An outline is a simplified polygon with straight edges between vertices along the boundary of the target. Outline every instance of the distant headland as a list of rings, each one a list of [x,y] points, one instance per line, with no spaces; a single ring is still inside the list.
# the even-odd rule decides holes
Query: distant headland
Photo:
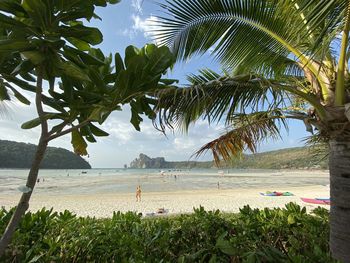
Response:
[[[27,143],[13,142],[15,141],[0,140],[0,168],[30,168],[36,149],[36,145]],[[41,165],[41,168],[48,169],[92,169],[89,163],[81,157],[65,149],[61,148],[52,147],[48,147],[45,156]]]
[[[223,165],[223,168],[252,169],[328,169],[326,154],[324,151],[315,151],[315,149],[308,147],[297,147],[295,148],[289,148],[278,150],[254,154],[244,155],[239,159],[232,160],[231,163]],[[213,161],[202,162],[192,161],[182,161],[178,162],[166,161],[164,157],[160,157],[152,158],[142,153],[130,163],[130,168],[177,169],[206,168],[214,168],[216,167]]]

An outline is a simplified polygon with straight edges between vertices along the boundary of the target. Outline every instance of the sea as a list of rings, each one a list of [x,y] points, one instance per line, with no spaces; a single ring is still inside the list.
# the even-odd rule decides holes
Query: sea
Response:
[[[329,185],[329,179],[328,171],[300,170],[289,171],[285,170],[251,170],[229,169],[222,170],[216,169],[132,169],[115,168],[109,169],[69,170],[60,170],[42,169],[39,173],[39,181],[35,188],[35,192],[50,195],[65,194],[63,195],[112,193],[130,193],[135,192],[136,187],[140,185],[143,191],[154,192],[194,191],[196,190],[219,189],[252,188],[263,188],[270,191],[273,191],[279,188],[285,188],[297,186],[324,185]],[[0,169],[0,195],[5,195],[18,194],[20,187],[25,185],[28,169]]]

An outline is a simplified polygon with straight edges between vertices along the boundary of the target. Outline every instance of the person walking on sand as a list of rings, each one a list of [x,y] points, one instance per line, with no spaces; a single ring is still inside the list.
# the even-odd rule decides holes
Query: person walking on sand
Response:
[[[139,201],[141,201],[141,187],[139,184],[136,189],[136,202]]]

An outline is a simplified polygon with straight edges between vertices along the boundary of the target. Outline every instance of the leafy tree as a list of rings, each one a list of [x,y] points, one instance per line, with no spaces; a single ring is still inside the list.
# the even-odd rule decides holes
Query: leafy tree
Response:
[[[211,122],[224,120],[227,126],[227,133],[203,146],[197,153],[212,150],[216,162],[221,158],[228,160],[233,156],[241,154],[245,148],[255,152],[259,142],[271,137],[275,139],[280,138],[280,128],[288,125],[287,120],[299,120],[305,123],[307,130],[314,133],[312,141],[327,141],[330,149],[329,163],[331,187],[330,240],[333,257],[350,263],[350,175],[350,97],[349,89],[350,85],[348,61],[350,56],[349,47],[350,7],[349,1],[341,0],[288,0],[284,1],[272,0],[196,0],[192,1],[180,0],[168,0],[161,5],[169,16],[160,17],[160,26],[156,34],[159,41],[172,47],[179,59],[186,59],[196,54],[203,54],[213,48],[212,54],[221,62],[227,73],[222,76],[210,70],[202,70],[201,74],[189,76],[191,86],[181,89],[175,88],[162,92],[159,113],[161,118],[160,125],[179,125],[187,129],[189,124],[202,116]]]
[[[100,18],[94,13],[95,7],[118,3],[119,0],[4,0],[0,2],[0,31],[2,35],[0,39],[0,100],[10,99],[10,93],[26,105],[31,102],[21,93],[21,89],[35,94],[35,101],[38,117],[23,124],[21,128],[28,129],[41,126],[41,134],[33,162],[19,203],[0,241],[0,255],[4,252],[21,218],[29,206],[29,201],[37,179],[39,167],[49,142],[66,134],[71,134],[71,142],[75,152],[80,155],[87,155],[87,142],[96,142],[96,137],[109,135],[95,124],[102,124],[112,111],[121,110],[121,105],[130,104],[132,113],[131,122],[136,129],[140,131],[141,113],[153,119],[155,114],[152,110],[155,99],[148,95],[165,85],[159,82],[163,73],[170,67],[174,59],[168,48],[164,47],[159,48],[154,45],[147,45],[141,49],[130,46],[126,48],[124,62],[118,52],[114,57],[114,65],[112,65],[112,55],[106,56],[100,50],[91,47],[102,42],[102,34],[98,29],[86,26],[84,22],[94,18]]]

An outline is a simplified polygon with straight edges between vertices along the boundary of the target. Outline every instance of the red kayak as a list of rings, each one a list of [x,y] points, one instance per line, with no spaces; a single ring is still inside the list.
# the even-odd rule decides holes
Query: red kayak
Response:
[[[309,198],[301,198],[301,200],[307,203],[317,204],[326,205],[330,205],[330,200],[321,200]]]

